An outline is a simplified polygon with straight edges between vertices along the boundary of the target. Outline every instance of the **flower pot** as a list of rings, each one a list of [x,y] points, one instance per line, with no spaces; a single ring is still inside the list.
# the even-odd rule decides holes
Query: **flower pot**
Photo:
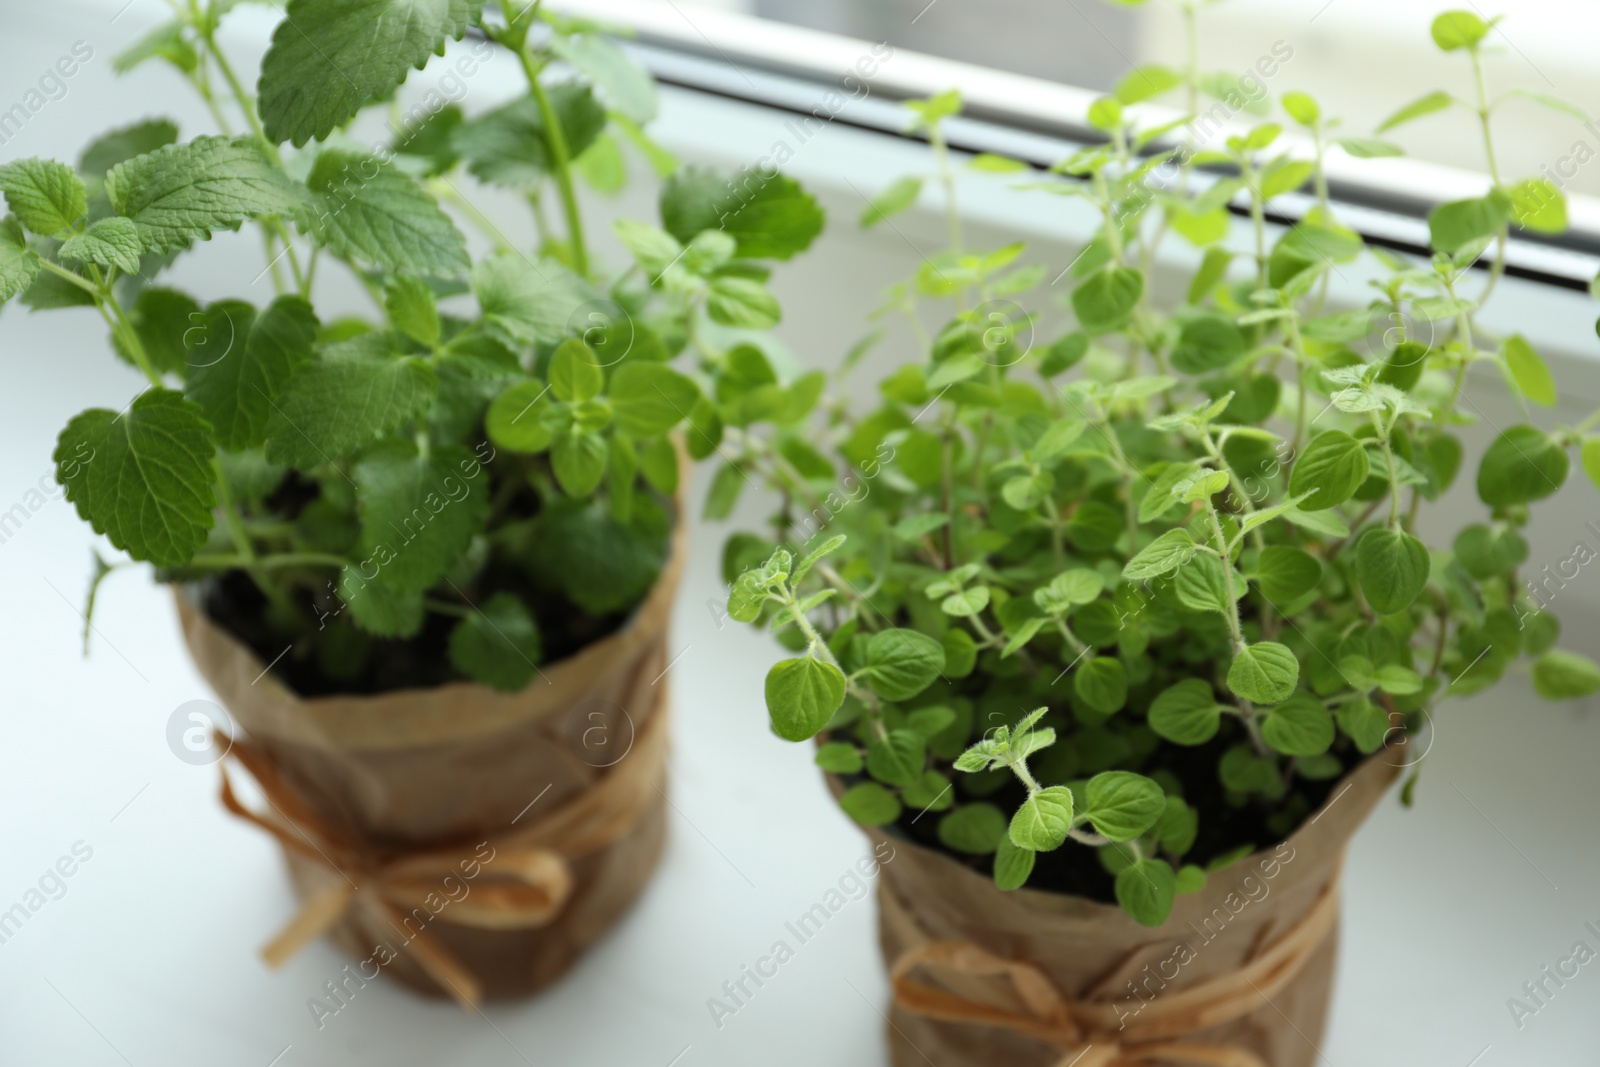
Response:
[[[225,772],[224,803],[273,834],[283,846],[302,911],[263,954],[275,964],[324,931],[357,962],[334,977],[336,989],[352,989],[384,972],[424,992],[463,1001],[531,995],[559,978],[633,903],[659,860],[665,829],[667,623],[687,551],[686,529],[678,522],[659,580],[623,627],[565,659],[542,667],[526,690],[509,694],[468,682],[373,695],[303,698],[283,686],[254,652],[179,593],[178,612],[190,653],[239,728],[229,754],[255,777],[268,802],[255,812],[237,801]]]
[[[879,877],[880,941],[894,992],[888,1033],[895,1067],[935,1062],[942,1067],[1044,1067],[1072,1062],[1080,1067],[1169,1064],[1227,1067],[1309,1067],[1316,1062],[1331,991],[1337,944],[1339,874],[1347,842],[1399,771],[1395,755],[1379,751],[1334,788],[1321,808],[1285,841],[1209,874],[1204,889],[1179,896],[1167,922],[1157,929],[1141,926],[1116,905],[1036,890],[1001,891],[987,876],[937,851],[894,837],[895,858]]]

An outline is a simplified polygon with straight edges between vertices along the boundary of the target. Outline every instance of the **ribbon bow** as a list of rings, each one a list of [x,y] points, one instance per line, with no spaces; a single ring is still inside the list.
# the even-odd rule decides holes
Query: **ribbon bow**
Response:
[[[254,778],[272,810],[269,816],[249,810],[236,797],[226,765],[222,773],[221,801],[230,812],[267,831],[284,846],[340,877],[304,900],[296,916],[260,951],[268,965],[276,968],[334,925],[351,906],[360,906],[398,931],[416,907],[445,922],[488,929],[523,929],[544,926],[559,916],[573,890],[570,859],[595,851],[625,836],[645,811],[664,778],[667,710],[662,705],[639,728],[632,751],[592,785],[543,818],[478,843],[414,850],[380,849],[334,827],[297,796],[265,749],[244,740],[219,738],[219,744]],[[405,942],[421,967],[465,1008],[476,1008],[482,1000],[481,983],[422,927]],[[475,883],[459,901],[446,889],[450,877]],[[434,910],[427,901],[448,898],[449,906]]]
[[[1238,969],[1181,991],[1166,992],[1142,1004],[1137,1015],[1120,1012],[1114,1002],[1069,1000],[1037,965],[999,957],[968,941],[926,941],[903,952],[891,968],[891,988],[896,1005],[914,1014],[942,1021],[995,1026],[1032,1036],[1061,1050],[1060,1067],[1138,1067],[1173,1062],[1200,1067],[1271,1067],[1257,1053],[1243,1047],[1185,1040],[1188,1036],[1244,1017],[1292,981],[1327,936],[1338,915],[1337,874],[1312,906],[1286,934]],[[1022,1010],[1015,1011],[984,1004],[911,978],[917,969],[967,977],[1008,979]],[[896,920],[915,928],[903,906],[885,884],[880,899]]]

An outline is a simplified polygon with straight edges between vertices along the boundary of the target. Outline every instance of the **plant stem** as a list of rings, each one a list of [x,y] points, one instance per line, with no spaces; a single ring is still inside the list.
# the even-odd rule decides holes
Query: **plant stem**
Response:
[[[539,79],[539,71],[527,49],[525,41],[515,50],[529,85],[529,91],[539,110],[551,153],[552,168],[561,200],[567,226],[569,249],[575,271],[586,278],[590,272],[582,223],[572,178],[569,147],[557,114]]]
[[[243,555],[232,556],[224,555],[197,555],[186,564],[186,568],[214,569],[218,570],[241,569],[253,567],[260,570],[273,570],[301,566],[325,566],[342,568],[350,562],[343,557],[326,553],[301,552],[293,553],[271,554],[257,558],[248,559]]]

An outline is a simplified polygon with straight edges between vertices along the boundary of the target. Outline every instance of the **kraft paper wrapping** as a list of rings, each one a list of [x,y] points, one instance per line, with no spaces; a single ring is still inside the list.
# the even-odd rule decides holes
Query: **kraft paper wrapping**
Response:
[[[466,682],[374,695],[302,698],[281,683],[252,650],[216,624],[182,592],[176,597],[181,626],[195,664],[250,742],[266,752],[289,788],[325,825],[384,850],[403,851],[478,842],[540,818],[625,764],[635,734],[666,708],[667,625],[688,549],[686,524],[679,518],[660,578],[632,617],[619,630],[557,663],[542,666],[527,689],[513,694]],[[622,836],[588,854],[569,857],[573,887],[565,907],[548,924],[534,929],[492,929],[451,923],[447,907],[427,933],[474,974],[487,997],[527,996],[554,981],[631,906],[658,862],[666,829],[663,795]],[[328,932],[337,945],[361,961],[386,942],[398,951],[381,969],[428,993],[445,993],[406,950],[392,925],[378,922],[366,909],[350,908]],[[289,873],[303,903],[341,875],[288,850]]]
[[[890,839],[896,853],[879,878],[880,944],[888,967],[909,950],[930,941],[969,942],[995,956],[1036,967],[1068,1001],[1118,1005],[1111,1017],[1124,1021],[1130,1034],[1163,997],[1225,979],[1296,928],[1328,893],[1335,894],[1345,846],[1398,773],[1398,756],[1380,751],[1329,792],[1329,800],[1286,841],[1209,875],[1202,891],[1178,897],[1168,922],[1157,929],[1140,926],[1117,906],[1039,890],[1000,891],[988,877],[936,851],[868,829],[875,843]],[[1183,1042],[1250,1053],[1271,1067],[1309,1067],[1317,1062],[1336,962],[1338,931],[1337,922],[1269,1002],[1256,996],[1233,1021],[1181,1034]],[[892,1006],[888,1033],[894,1067],[936,1063],[941,1067],[1051,1067],[1072,1058],[1063,1048],[1009,1028],[929,1018]],[[981,1006],[1022,1013],[1028,1008],[1005,981],[938,971],[918,979]],[[1085,1058],[1114,1064],[1168,1063],[1124,1051],[1102,1061],[1099,1053]]]

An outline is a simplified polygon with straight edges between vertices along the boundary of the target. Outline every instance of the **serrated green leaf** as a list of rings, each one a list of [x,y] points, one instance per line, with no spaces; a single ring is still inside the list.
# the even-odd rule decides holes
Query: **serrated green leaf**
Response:
[[[39,254],[27,247],[27,238],[19,222],[9,216],[0,221],[0,303],[28,289],[41,269]]]
[[[556,34],[551,41],[552,50],[567,62],[595,87],[610,109],[620,113],[635,123],[645,124],[655,117],[657,105],[654,83],[650,75],[618,46],[605,38],[594,33]]]
[[[0,165],[0,187],[13,214],[31,231],[42,236],[51,236],[73,227],[86,213],[86,191],[82,180],[65,164],[51,160],[27,158]]]
[[[523,344],[555,344],[571,332],[571,324],[583,306],[600,300],[600,295],[574,273],[559,264],[547,260],[535,262],[517,253],[505,252],[491,255],[473,265],[471,285],[485,319],[505,333],[512,341]]]
[[[469,266],[464,239],[431,195],[422,189],[415,179],[390,167],[381,167],[375,159],[330,150],[319,155],[307,183],[312,195],[311,202],[299,213],[299,228],[338,254],[388,270],[447,276],[463,274]]]
[[[453,133],[452,146],[467,161],[468,169],[482,182],[509,188],[528,189],[536,187],[552,174],[553,158],[543,111],[532,97],[525,96],[462,125]],[[597,140],[606,123],[606,113],[586,85],[562,84],[549,87],[546,94],[565,138],[570,159],[579,156]]]
[[[437,389],[437,376],[424,360],[392,355],[382,335],[368,334],[324,347],[318,357],[290,377],[279,400],[275,401],[265,429],[268,459],[305,471],[343,458],[421,416],[430,407]]]
[[[735,239],[737,256],[744,258],[788,259],[808,247],[822,229],[825,215],[813,197],[787,176],[768,177],[756,171],[724,176],[702,167],[685,167],[676,171],[661,190],[660,211],[664,228],[681,242],[687,243],[704,230],[720,230]]]
[[[310,359],[319,324],[310,303],[296,296],[281,296],[258,316],[254,306],[242,301],[222,301],[207,308],[199,323],[188,332],[189,349],[186,395],[199,406],[211,424],[220,447],[234,452],[262,445],[274,405],[291,376]]]
[[[482,14],[482,0],[289,0],[284,18],[273,34],[271,45],[261,64],[258,108],[267,134],[274,142],[291,141],[297,148],[313,138],[321,139],[353,118],[363,106],[387,98],[415,67],[419,69],[451,39],[460,40]]]
[[[136,224],[125,218],[113,216],[96,221],[83,233],[67,238],[58,251],[58,255],[63,259],[116,267],[127,273],[139,273],[142,248]]]
[[[151,388],[136,398],[125,413],[93,408],[73,418],[59,436],[54,456],[58,478],[82,519],[132,557],[170,568],[187,562],[204,543],[213,523],[214,495],[212,461],[215,452],[210,429],[199,408],[172,390]]]
[[[361,531],[355,553],[378,568],[377,582],[401,592],[426,590],[448,573],[484,526],[489,513],[489,488],[486,477],[468,478],[465,472],[474,468],[474,455],[461,445],[438,446],[422,457],[412,442],[400,438],[367,453],[353,469]]]
[[[305,205],[305,198],[281,172],[266,162],[256,145],[210,135],[186,143],[167,146],[116,165],[105,177],[105,191],[115,212],[136,222],[145,252],[160,254],[186,248],[195,240],[209,238],[214,230],[235,230],[247,219],[263,215],[294,213]]]

